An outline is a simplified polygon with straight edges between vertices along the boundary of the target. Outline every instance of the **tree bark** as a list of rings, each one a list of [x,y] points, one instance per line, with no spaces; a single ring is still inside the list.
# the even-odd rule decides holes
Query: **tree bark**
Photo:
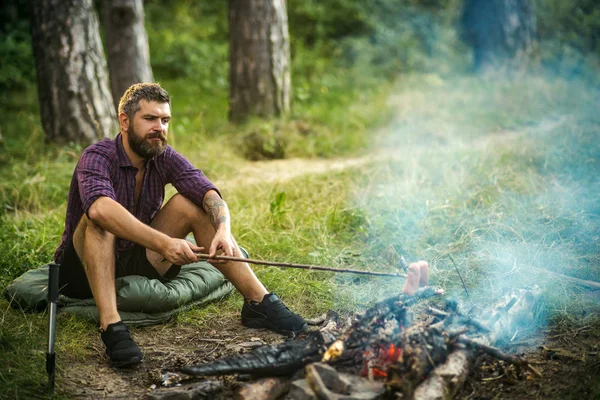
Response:
[[[75,142],[88,144],[107,136],[116,128],[116,118],[108,85],[107,69],[98,28],[98,19],[92,5],[92,0],[33,0],[31,6],[33,51],[35,56],[41,117],[47,140],[59,143]]]
[[[533,0],[465,0],[461,20],[463,39],[473,48],[474,56],[473,66],[475,71],[504,64],[510,60],[521,62],[530,49],[535,37],[536,25]]]
[[[118,109],[119,100],[127,88],[134,83],[147,82],[154,82],[153,74],[151,69],[147,34],[144,25],[144,10],[142,0],[104,0],[104,22],[107,56],[113,100],[115,105],[115,109]]]
[[[230,47],[230,121],[241,121],[252,115],[263,117],[277,116],[287,113],[290,108],[290,91],[291,87],[289,37],[285,0],[230,0],[229,7]]]

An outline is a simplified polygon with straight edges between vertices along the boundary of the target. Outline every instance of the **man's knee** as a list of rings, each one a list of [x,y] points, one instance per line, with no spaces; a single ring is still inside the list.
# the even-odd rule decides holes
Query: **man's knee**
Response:
[[[90,219],[84,214],[81,219],[76,229],[74,236],[74,240],[77,242],[81,242],[89,240],[98,241],[106,241],[113,242],[115,238],[113,234],[104,229]]]
[[[85,252],[85,248],[91,244],[95,248],[99,249],[109,247],[114,247],[115,238],[114,235],[104,229],[90,219],[84,213],[73,235],[73,245],[76,253],[81,261],[84,259]]]
[[[166,206],[174,208],[179,213],[181,213],[191,218],[196,218],[205,215],[205,213],[203,209],[181,194],[177,193],[170,199]]]

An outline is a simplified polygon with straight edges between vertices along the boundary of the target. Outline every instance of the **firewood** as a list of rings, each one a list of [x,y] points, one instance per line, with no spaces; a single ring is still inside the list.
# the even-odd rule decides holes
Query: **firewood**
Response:
[[[486,332],[489,332],[489,328],[480,320],[463,314],[459,312],[450,313],[433,307],[427,307],[426,311],[432,315],[446,319],[450,317],[455,317],[459,320],[455,321],[459,324],[469,325],[474,327],[479,330]]]
[[[413,400],[434,400],[451,399],[461,389],[469,374],[472,356],[472,351],[467,349],[457,349],[449,354],[445,362],[436,367],[429,375],[426,380],[419,385],[416,389],[413,396]]]
[[[380,325],[387,319],[395,319],[399,325],[403,324],[408,325],[406,319],[406,312],[408,307],[421,300],[442,294],[443,290],[431,287],[420,288],[414,295],[403,294],[394,296],[377,303],[372,307],[366,311],[364,315],[353,323],[341,336],[338,340],[331,345],[324,355],[322,361],[326,362],[334,359],[341,355],[345,349],[352,348],[361,348],[365,349],[368,345],[372,345],[379,341],[384,341],[390,338],[378,337],[372,333],[376,326]]]
[[[525,360],[517,356],[510,355],[503,352],[499,349],[495,347],[485,345],[472,340],[467,337],[458,337],[457,340],[471,348],[476,350],[480,350],[496,358],[529,370],[537,376],[541,378],[542,374],[534,367]]]
[[[435,367],[446,359],[447,355],[447,345],[446,340],[440,331],[429,328],[424,324],[416,324],[407,328],[403,331],[399,345],[401,349],[400,357],[397,362],[390,365],[387,370],[386,386],[392,391],[401,391],[406,398],[411,398],[414,391],[417,386]]]
[[[515,290],[500,300],[490,313],[487,323],[490,332],[479,332],[472,337],[462,336],[458,338],[468,338],[471,349],[466,347],[462,342],[467,340],[460,340],[448,356],[445,362],[435,368],[432,372],[416,389],[414,393],[414,399],[445,399],[452,398],[457,391],[461,388],[468,375],[472,363],[477,352],[470,350],[476,348],[479,352],[488,349],[502,337],[510,337],[511,329],[515,329],[520,325],[530,325],[533,321],[533,308],[540,293],[539,288],[535,287],[531,289],[523,289]],[[528,368],[531,372],[539,376],[539,371]]]

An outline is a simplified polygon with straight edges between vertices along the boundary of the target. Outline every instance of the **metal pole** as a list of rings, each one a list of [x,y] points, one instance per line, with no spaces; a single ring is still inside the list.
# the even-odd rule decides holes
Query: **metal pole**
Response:
[[[55,341],[56,319],[58,297],[59,271],[59,265],[54,263],[49,263],[48,288],[49,319],[48,328],[48,350],[46,356],[46,369],[49,381],[49,392],[51,396],[54,393],[55,379],[55,354],[54,347]]]

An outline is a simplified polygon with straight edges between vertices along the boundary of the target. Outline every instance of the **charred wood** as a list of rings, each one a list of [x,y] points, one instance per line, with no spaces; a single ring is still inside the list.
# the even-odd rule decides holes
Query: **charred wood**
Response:
[[[354,348],[360,348],[365,349],[369,346],[373,346],[383,341],[387,342],[394,337],[399,337],[400,331],[411,323],[408,308],[419,301],[439,295],[444,292],[440,289],[429,287],[419,289],[414,295],[400,294],[402,295],[392,297],[377,303],[367,311],[363,316],[359,318],[343,333],[339,339],[330,346],[324,356],[323,361],[330,361],[340,356],[345,349]],[[384,336],[376,332],[386,326],[386,321],[395,320],[396,326],[392,328],[392,332],[387,332]]]
[[[480,331],[489,332],[489,328],[482,322],[478,319],[463,314],[457,311],[455,312],[448,312],[432,307],[427,307],[427,312],[432,315],[436,317],[441,318],[449,322],[452,321],[458,324],[462,324],[474,327]],[[454,320],[451,319],[454,318]]]
[[[404,396],[411,397],[418,384],[439,364],[445,361],[448,352],[447,341],[440,331],[435,329],[431,329],[424,325],[414,325],[404,330],[400,343],[401,352],[399,359],[388,367],[386,385],[390,391],[401,391]]]
[[[377,398],[378,392],[363,388],[357,392],[350,389],[346,379],[332,367],[313,362],[329,356],[328,361],[339,369],[346,363],[359,365],[363,376],[384,378],[387,390],[407,399],[448,399],[463,385],[475,356],[484,352],[528,370],[539,376],[539,372],[522,358],[504,353],[494,346],[506,338],[510,338],[516,329],[523,325],[530,326],[533,320],[533,311],[539,294],[538,289],[511,291],[494,306],[476,316],[464,314],[457,305],[450,302],[445,311],[430,307],[427,311],[435,316],[435,320],[413,323],[411,305],[441,293],[433,288],[423,288],[413,296],[405,295],[395,296],[378,303],[353,322],[340,334],[341,324],[330,321],[333,330],[313,331],[307,337],[285,342],[279,345],[259,347],[247,353],[218,360],[212,363],[189,366],[181,370],[188,375],[201,376],[241,373],[256,376],[277,376],[292,375],[306,365],[306,380],[293,382],[286,398],[301,399],[354,399]],[[370,382],[357,376],[345,374],[363,382]],[[325,350],[334,339],[335,342]]]
[[[502,338],[509,337],[515,329],[522,325],[530,325],[533,321],[533,310],[540,293],[538,286],[528,289],[522,289],[514,290],[506,295],[492,308],[493,312],[488,312],[489,318],[484,322],[489,328],[489,332],[479,332],[468,335],[459,336],[453,350],[448,356],[445,362],[435,368],[430,374],[417,388],[414,393],[414,399],[445,399],[452,398],[467,378],[471,364],[478,353],[472,350],[482,351],[488,349],[493,349],[492,345]],[[465,347],[462,342],[469,342],[469,347]],[[499,351],[494,354],[502,356],[503,353]],[[530,370],[537,375],[539,371]]]
[[[242,373],[251,374],[255,376],[283,376],[292,374],[305,365],[320,359],[325,349],[322,335],[318,332],[311,332],[306,339],[291,340],[275,346],[261,346],[247,353],[223,358],[214,362],[183,367],[180,372],[194,376],[209,376]]]

